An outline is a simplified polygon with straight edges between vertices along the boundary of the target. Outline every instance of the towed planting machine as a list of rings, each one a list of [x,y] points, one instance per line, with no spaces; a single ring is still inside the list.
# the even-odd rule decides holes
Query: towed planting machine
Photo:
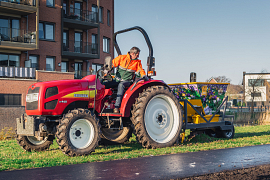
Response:
[[[224,84],[199,83],[195,82],[169,85],[160,80],[155,80],[150,77],[155,76],[155,60],[153,56],[153,49],[147,33],[140,27],[136,27],[130,28],[114,33],[114,45],[119,55],[121,53],[116,40],[116,35],[122,33],[134,30],[139,30],[143,35],[149,48],[149,56],[147,60],[147,74],[150,80],[146,80],[142,78],[134,80],[133,84],[127,88],[123,97],[120,109],[120,113],[113,113],[117,90],[112,88],[106,89],[102,82],[112,80],[111,75],[103,75],[102,71],[107,70],[111,70],[111,58],[106,58],[104,67],[99,70],[96,75],[90,75],[78,80],[61,80],[35,83],[28,88],[26,99],[25,113],[21,117],[16,119],[17,123],[17,134],[16,138],[19,145],[26,151],[42,151],[48,149],[56,136],[58,144],[63,153],[69,156],[74,156],[87,155],[94,151],[97,146],[101,143],[123,143],[129,140],[132,134],[135,134],[139,143],[146,148],[159,148],[171,146],[180,141],[180,136],[184,137],[184,133],[186,129],[191,129],[191,133],[195,134],[199,132],[204,132],[211,136],[227,138],[232,138],[234,135],[234,127],[232,122],[223,120],[231,116],[225,116],[225,110],[220,114],[221,105],[226,104],[225,92],[228,84]]]

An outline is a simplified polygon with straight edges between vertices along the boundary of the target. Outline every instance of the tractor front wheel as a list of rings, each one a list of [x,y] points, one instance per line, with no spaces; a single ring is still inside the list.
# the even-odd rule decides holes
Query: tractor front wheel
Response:
[[[162,86],[152,86],[143,91],[136,100],[132,112],[132,122],[135,128],[135,132],[137,137],[137,140],[141,143],[143,147],[148,148],[159,148],[171,146],[179,141],[180,136],[180,132],[182,128],[182,121],[181,108],[179,103],[176,98],[173,94],[168,87]]]
[[[57,142],[59,146],[63,153],[69,156],[76,156],[87,155],[94,151],[97,146],[100,139],[100,125],[99,123],[89,110],[83,109],[76,109],[65,115],[58,126],[56,135],[57,137]]]
[[[46,137],[42,140],[38,140],[36,137],[32,136],[25,136],[17,135],[16,138],[18,144],[25,150],[29,152],[34,151],[44,151],[48,149],[49,149],[50,145],[53,144],[54,135],[50,135]]]

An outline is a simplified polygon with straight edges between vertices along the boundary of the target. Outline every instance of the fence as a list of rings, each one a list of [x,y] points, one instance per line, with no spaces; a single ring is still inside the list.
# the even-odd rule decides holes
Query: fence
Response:
[[[18,67],[1,67],[0,65],[0,77],[5,78],[26,78],[35,79],[36,77],[36,72],[35,74],[36,69],[34,68]]]
[[[227,112],[251,112],[251,109],[253,108],[249,107],[238,106],[238,107],[227,108]],[[261,106],[257,107],[254,107],[254,112],[265,112],[270,110],[270,106]]]

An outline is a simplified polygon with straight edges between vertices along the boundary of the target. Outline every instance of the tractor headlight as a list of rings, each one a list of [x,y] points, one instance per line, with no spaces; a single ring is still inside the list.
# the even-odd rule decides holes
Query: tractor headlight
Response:
[[[27,94],[26,97],[26,102],[31,102],[38,101],[38,97],[39,93],[34,93],[30,94]]]

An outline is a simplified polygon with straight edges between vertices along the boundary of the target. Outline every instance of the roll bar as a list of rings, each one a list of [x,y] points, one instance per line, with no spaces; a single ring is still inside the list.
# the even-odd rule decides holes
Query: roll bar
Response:
[[[143,35],[145,39],[149,49],[149,55],[147,59],[147,65],[148,67],[147,72],[150,71],[152,71],[152,69],[155,65],[155,58],[153,56],[153,48],[149,38],[145,30],[142,28],[138,26],[134,26],[134,27],[129,28],[115,32],[113,37],[114,43],[115,48],[119,56],[120,55],[122,54],[119,47],[117,42],[116,39],[117,34],[119,34],[134,30],[136,30],[140,31]]]

